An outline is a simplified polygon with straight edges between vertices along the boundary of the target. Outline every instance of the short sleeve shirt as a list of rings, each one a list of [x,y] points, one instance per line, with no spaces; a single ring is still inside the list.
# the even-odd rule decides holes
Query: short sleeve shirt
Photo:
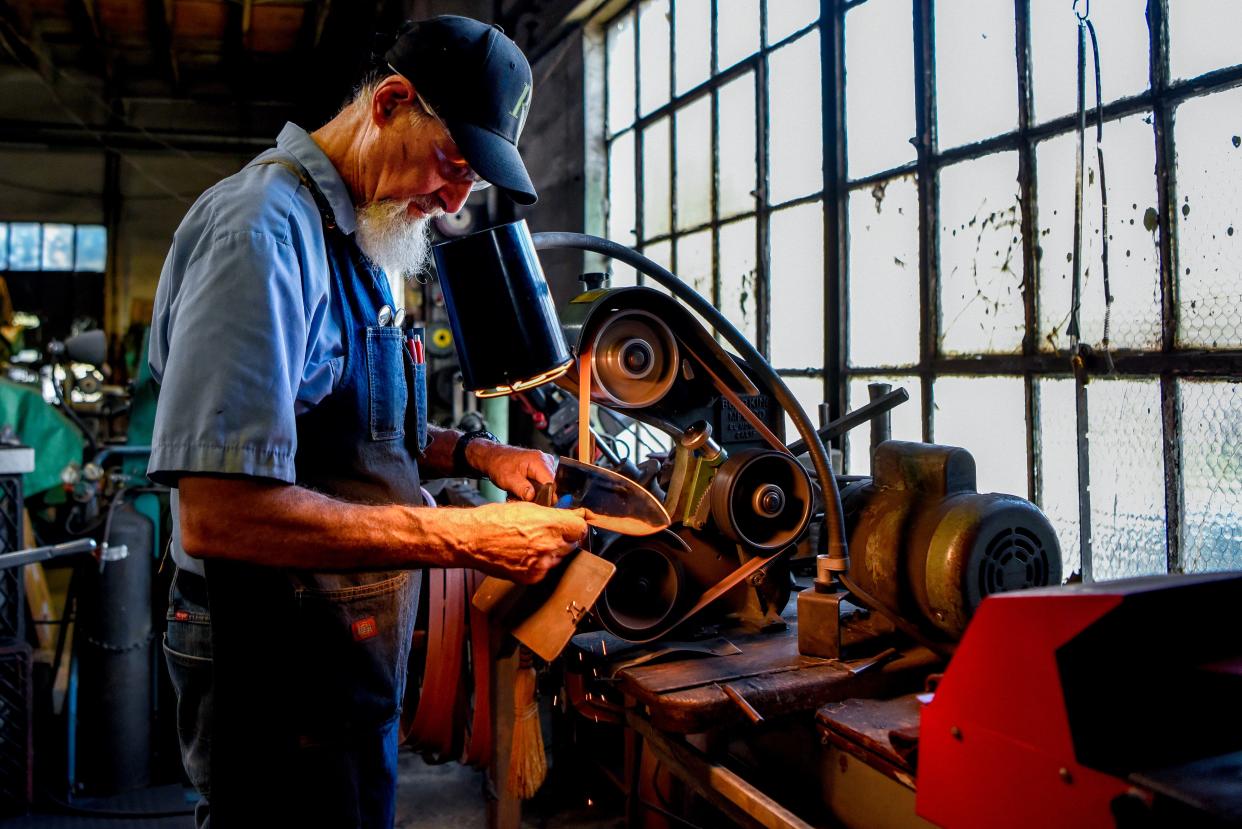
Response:
[[[273,158],[295,159],[323,193],[341,232],[355,231],[355,211],[344,181],[329,159],[303,129],[288,123],[279,135],[276,147],[208,190],[193,204],[176,232],[162,270],[155,301],[149,360],[152,373],[160,387],[148,473],[155,481],[175,486],[180,475],[190,473],[236,474],[294,483],[297,445],[296,417],[321,402],[338,383],[344,358],[341,323],[334,314],[322,218],[310,192],[286,166],[257,163]],[[181,550],[174,488],[174,555],[179,565],[201,573],[201,567]]]

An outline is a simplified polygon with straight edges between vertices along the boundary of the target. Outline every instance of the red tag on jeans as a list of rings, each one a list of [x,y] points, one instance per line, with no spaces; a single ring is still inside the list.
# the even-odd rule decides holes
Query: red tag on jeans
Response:
[[[351,628],[355,641],[363,641],[372,638],[378,634],[378,627],[374,617],[369,617],[352,623]]]
[[[190,615],[187,611],[183,610],[176,610],[174,613],[174,618],[178,621],[187,621]]]

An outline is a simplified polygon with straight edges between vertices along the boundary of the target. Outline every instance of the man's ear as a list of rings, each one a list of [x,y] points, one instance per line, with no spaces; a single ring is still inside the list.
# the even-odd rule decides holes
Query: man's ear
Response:
[[[396,112],[402,108],[411,106],[416,98],[414,88],[409,80],[400,75],[392,74],[383,79],[377,87],[371,102],[371,114],[374,122],[378,125],[384,125],[391,121]]]

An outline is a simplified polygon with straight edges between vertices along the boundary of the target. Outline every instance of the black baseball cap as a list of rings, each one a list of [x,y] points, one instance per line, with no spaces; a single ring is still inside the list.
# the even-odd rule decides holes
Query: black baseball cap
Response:
[[[473,170],[519,204],[534,204],[538,196],[516,146],[529,110],[534,83],[529,63],[517,45],[497,27],[463,16],[445,15],[406,24],[385,56],[389,68],[407,78],[449,129],[450,135]]]

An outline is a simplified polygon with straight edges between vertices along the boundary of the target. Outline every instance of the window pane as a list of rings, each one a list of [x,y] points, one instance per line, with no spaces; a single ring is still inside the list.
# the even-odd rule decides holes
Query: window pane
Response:
[[[1111,317],[1111,343],[1114,348],[1158,349],[1161,343],[1158,234],[1154,232],[1157,204],[1153,129],[1148,116],[1137,115],[1105,124],[1106,171],[1109,193],[1110,283],[1114,301]],[[1039,345],[1045,351],[1067,348],[1070,342],[1066,333],[1072,301],[1075,134],[1068,133],[1040,143],[1035,151],[1038,170]],[[1097,156],[1092,140],[1088,141],[1084,158],[1083,270],[1080,321],[1083,341],[1097,348],[1101,345],[1105,307],[1102,281],[1100,192]]]
[[[711,218],[711,141],[710,118],[711,97],[706,95],[676,112],[676,170],[677,228],[683,229],[707,223]]]
[[[1156,380],[1114,380],[1094,378],[1089,386],[1090,481],[1093,578],[1101,580],[1167,572],[1165,532],[1164,475],[1159,390]]]
[[[749,218],[723,225],[719,232],[720,310],[752,343],[757,342],[757,291],[756,224],[755,219]]]
[[[1238,518],[1242,513],[1242,383],[1185,381],[1179,384],[1181,415],[1184,498],[1182,563],[1186,572],[1242,569],[1242,531]]]
[[[675,92],[679,95],[708,79],[711,73],[710,56],[710,0],[678,0],[675,4],[674,54],[675,64]]]
[[[1212,70],[1242,63],[1242,42],[1239,38],[1239,8],[1237,0],[1175,0],[1169,3],[1170,72],[1173,78],[1190,78]]]
[[[824,309],[823,210],[821,202],[814,202],[776,211],[770,215],[771,274],[770,281],[770,363],[781,368],[822,368],[824,345]]]
[[[813,31],[770,55],[769,87],[770,131],[770,203],[774,204],[818,192],[823,189],[820,60],[818,31]]]
[[[1032,0],[1031,5],[1031,51],[1034,113],[1039,121],[1046,121],[1075,111],[1077,104],[1077,19],[1071,5],[1057,0]],[[1149,36],[1145,13],[1147,0],[1112,0],[1106,3],[1094,3],[1091,9],[1091,18],[1100,42],[1101,82],[1104,103],[1140,93],[1149,87]],[[1088,36],[1086,56],[1088,71],[1087,102],[1094,102],[1094,79],[1090,41]],[[1174,5],[1180,5],[1183,0],[1175,0]]]
[[[9,269],[17,271],[31,271],[39,269],[41,258],[41,238],[40,234],[41,226],[37,223],[11,223],[10,231]]]
[[[976,462],[978,491],[1007,493],[1025,497],[1027,493],[1027,460],[1025,430],[1025,394],[1022,379],[1015,377],[939,377],[934,382],[933,436],[935,443],[962,447],[970,451]]]
[[[669,0],[646,0],[639,6],[639,36],[640,52],[639,69],[640,91],[640,114],[647,114],[669,101],[670,64]]]
[[[724,218],[755,210],[755,195],[757,176],[755,85],[753,73],[748,73],[720,87],[718,95],[719,175],[719,215]]]
[[[712,257],[711,230],[706,230],[680,237],[676,240],[677,262],[677,276],[702,296],[711,304],[713,300]]]
[[[672,251],[671,242],[666,240],[655,244],[647,245],[642,252],[650,259],[667,269],[672,270]],[[643,277],[645,286],[653,288],[667,294],[671,293],[659,283],[648,277]]]
[[[911,6],[907,0],[871,0],[847,11],[845,57],[847,86],[846,106],[848,173],[854,179],[915,160],[915,148],[909,141],[916,131]]]
[[[645,238],[667,234],[670,230],[670,126],[668,118],[662,118],[643,131],[643,233]]]
[[[635,116],[634,21],[632,13],[627,13],[609,25],[607,35],[607,50],[608,70],[607,84],[608,112],[608,132],[616,132],[633,122]]]
[[[815,21],[819,18],[819,0],[767,0],[767,35],[769,44],[776,43]]]
[[[783,381],[804,410],[814,427],[819,428],[819,419],[818,408],[820,403],[824,401],[824,382],[823,377],[783,376]],[[799,434],[790,415],[786,412],[784,416],[785,432],[784,439],[788,443],[798,439]]]
[[[609,177],[608,238],[630,246],[635,244],[636,205],[634,159],[634,132],[629,132],[613,141],[609,148]]]
[[[45,223],[43,227],[42,262],[42,269],[46,271],[69,271],[73,269],[73,253],[74,231],[74,225]]]
[[[8,227],[7,223],[0,222],[0,270],[6,270],[8,267]]]
[[[891,433],[893,440],[922,441],[921,411],[922,407],[921,384],[917,376],[850,377],[848,385],[847,407],[851,412],[865,405],[870,401],[867,386],[871,383],[888,383],[893,389],[904,388],[910,396],[908,401],[891,410]],[[864,424],[848,433],[848,461],[846,473],[856,475],[871,475],[870,446],[870,427]]]
[[[938,0],[935,4],[935,35],[938,141],[942,150],[1014,130],[1017,124],[1017,86],[1014,7],[1011,3],[964,0]]]
[[[918,194],[914,177],[904,177],[850,192],[849,201],[849,272],[848,289],[850,365],[871,367],[913,365],[919,358],[920,308],[918,253]]]
[[[755,52],[759,49],[760,22],[759,17],[759,0],[717,0],[717,31],[718,71],[722,71]]]
[[[1242,190],[1242,127],[1237,114],[1242,111],[1242,88],[1190,100],[1177,108],[1175,120],[1176,174],[1179,206],[1176,212],[1179,273],[1179,345],[1211,348],[1242,346],[1242,214],[1238,198]]]
[[[1040,418],[1039,446],[1041,470],[1040,496],[1037,500],[1053,526],[1061,546],[1063,580],[1081,570],[1075,395],[1074,381],[1069,379],[1040,379],[1038,383]]]
[[[76,228],[76,258],[74,266],[75,271],[104,272],[106,268],[106,229],[99,225],[81,225]]]
[[[1011,353],[1020,350],[1025,324],[1022,284],[1021,216],[1018,196],[1016,152],[1004,152],[946,167],[940,173],[940,348],[943,353]]]

